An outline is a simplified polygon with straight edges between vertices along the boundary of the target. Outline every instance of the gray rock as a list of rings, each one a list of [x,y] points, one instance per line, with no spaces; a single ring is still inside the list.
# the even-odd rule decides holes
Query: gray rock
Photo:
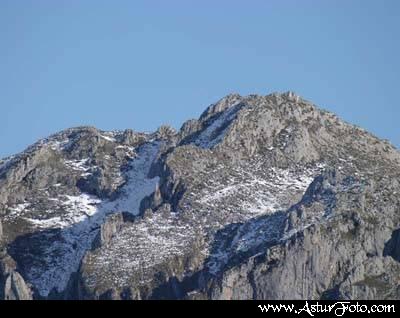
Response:
[[[186,121],[182,126],[179,133],[180,135],[180,139],[183,140],[189,136],[193,135],[201,129],[201,125],[199,121],[195,119],[191,119],[191,120]]]
[[[12,272],[7,278],[5,285],[4,295],[4,299],[9,300],[32,300],[32,293],[30,289],[25,282],[21,275],[17,272]]]
[[[106,132],[90,127],[69,129],[39,142],[20,154],[2,161],[0,167],[0,220],[3,225],[3,243],[5,248],[1,261],[1,284],[6,287],[3,297],[27,297],[31,285],[34,297],[72,299],[363,299],[398,299],[400,204],[400,153],[393,146],[321,109],[292,92],[281,94],[240,96],[233,94],[208,107],[199,119],[186,122],[178,132],[168,126],[162,126],[153,134],[143,134],[130,131]]]
[[[103,224],[101,224],[100,230],[97,235],[93,243],[92,248],[94,249],[99,248],[106,245],[110,243],[113,237],[119,232],[120,232],[126,220],[129,215],[128,213],[124,214],[125,213],[115,213],[106,218]]]
[[[168,125],[163,125],[159,127],[157,131],[157,134],[161,140],[162,139],[171,140],[177,133],[175,129],[172,127]]]

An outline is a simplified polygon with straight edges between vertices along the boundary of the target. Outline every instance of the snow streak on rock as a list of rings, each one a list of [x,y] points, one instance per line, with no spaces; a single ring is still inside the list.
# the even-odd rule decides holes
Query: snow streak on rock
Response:
[[[199,202],[205,206],[238,209],[249,215],[249,217],[270,213],[286,207],[287,203],[285,196],[290,193],[295,194],[302,194],[313,179],[315,172],[313,169],[298,172],[281,169],[272,168],[266,171],[260,171],[259,175],[255,170],[235,170],[236,174],[232,175],[228,186],[213,179],[209,180],[208,187],[203,190],[204,195],[200,198]]]
[[[53,290],[60,292],[65,289],[72,273],[77,272],[81,258],[90,247],[100,225],[108,214],[121,211],[129,212],[135,215],[139,214],[139,207],[142,199],[153,192],[159,178],[148,179],[147,175],[151,164],[158,153],[160,144],[156,142],[144,144],[137,151],[137,156],[132,161],[126,174],[126,182],[120,190],[120,196],[115,201],[102,201],[96,197],[83,193],[76,196],[61,195],[56,198],[49,198],[49,202],[53,207],[53,211],[48,211],[39,215],[29,213],[29,203],[20,204],[11,209],[14,213],[8,215],[8,218],[19,217],[23,216],[25,220],[41,230],[33,235],[31,239],[38,242],[42,240],[52,241],[52,244],[42,244],[40,251],[26,251],[27,257],[32,257],[31,263],[35,264],[26,270],[27,279],[37,289],[41,296],[46,296]],[[76,163],[76,167],[81,167],[84,161]],[[49,218],[43,218],[46,214]]]
[[[50,199],[50,201],[56,202],[59,204],[59,208],[64,209],[65,215],[61,216],[57,216],[46,219],[42,219],[26,217],[25,220],[36,226],[40,228],[46,229],[53,228],[64,228],[77,223],[84,221],[89,217],[95,214],[99,210],[97,206],[102,201],[96,197],[86,194],[82,194],[77,196],[73,196],[65,195],[63,202],[59,199]]]
[[[85,277],[85,282],[89,288],[94,288],[99,281],[106,281],[112,286],[123,288],[134,281],[134,285],[142,285],[147,283],[154,278],[158,266],[166,265],[169,260],[184,255],[188,248],[188,244],[195,236],[192,228],[183,222],[174,214],[165,215],[155,213],[147,218],[136,223],[134,227],[128,226],[123,229],[118,235],[118,239],[112,241],[112,243],[97,250],[89,254],[86,263],[90,263],[90,275]],[[125,248],[129,245],[129,249]]]
[[[301,166],[297,169],[282,169],[269,167],[262,157],[255,156],[253,161],[237,166],[231,166],[221,163],[205,175],[200,176],[204,181],[199,190],[188,195],[188,199],[203,216],[206,224],[210,218],[215,219],[217,223],[220,223],[218,227],[222,227],[229,223],[244,222],[250,219],[261,215],[274,213],[280,210],[285,210],[300,200],[308,186],[323,168],[322,164],[307,168]]]
[[[147,177],[151,164],[156,157],[159,150],[160,144],[159,142],[151,142],[153,143],[147,144],[140,149],[136,158],[132,162],[126,176],[127,181],[122,189],[121,194],[117,200],[111,202],[107,202],[101,206],[102,210],[108,210],[116,212],[118,211],[123,212],[129,212],[135,215],[139,213],[140,204],[143,198],[153,193],[159,180],[158,176],[149,180]]]
[[[98,281],[108,281],[107,285],[119,288],[130,285],[134,279],[137,285],[144,285],[154,278],[154,272],[159,264],[167,264],[175,257],[190,253],[194,237],[201,237],[219,230],[230,224],[251,222],[240,230],[229,247],[225,244],[219,248],[210,245],[204,250],[197,251],[199,258],[210,259],[208,265],[211,273],[217,273],[234,253],[244,253],[265,242],[279,239],[284,218],[281,210],[286,209],[301,199],[306,189],[320,171],[322,165],[317,165],[313,168],[298,170],[289,170],[264,167],[262,158],[255,157],[254,161],[235,168],[222,163],[206,176],[198,176],[203,182],[200,191],[188,194],[188,200],[193,203],[189,208],[183,202],[183,212],[165,214],[159,212],[151,215],[132,226],[128,226],[108,245],[90,254],[86,262],[91,267],[84,271],[91,274],[85,276],[87,286],[94,289],[99,288]],[[185,213],[187,217],[183,224],[178,213]],[[261,222],[254,219],[263,215],[269,218]]]
[[[212,148],[222,141],[226,133],[229,128],[229,124],[236,118],[237,114],[241,107],[240,101],[227,108],[223,113],[219,114],[217,118],[213,120],[211,124],[204,129],[196,139],[195,144],[196,145],[202,148],[206,148],[208,149]]]
[[[76,171],[81,172],[81,175],[82,177],[86,177],[92,174],[90,171],[93,171],[96,166],[90,165],[88,165],[90,159],[88,158],[85,159],[77,160],[66,160],[65,163],[68,167]]]

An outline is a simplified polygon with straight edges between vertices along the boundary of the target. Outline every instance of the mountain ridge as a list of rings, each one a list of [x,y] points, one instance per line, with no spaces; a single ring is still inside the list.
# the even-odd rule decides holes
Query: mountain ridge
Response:
[[[198,118],[185,122],[179,131],[163,125],[156,132],[147,134],[128,130],[107,132],[91,127],[70,128],[37,142],[22,153],[0,164],[0,240],[4,250],[0,262],[0,287],[4,298],[137,299],[152,298],[215,299],[319,298],[330,297],[343,298],[398,298],[397,286],[380,278],[384,276],[394,278],[397,274],[397,237],[399,200],[395,195],[399,191],[400,153],[394,146],[318,107],[291,92],[275,93],[264,96],[231,94],[211,105]],[[372,276],[385,291],[365,283]],[[383,213],[386,218],[376,218]]]

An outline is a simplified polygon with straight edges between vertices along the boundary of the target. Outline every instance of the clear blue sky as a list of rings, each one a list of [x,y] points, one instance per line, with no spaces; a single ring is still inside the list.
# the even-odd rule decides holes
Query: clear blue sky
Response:
[[[309,0],[213,1],[89,0],[0,0],[0,158],[19,151],[40,138],[67,127],[82,125],[93,125],[104,130],[131,128],[140,131],[154,130],[164,122],[179,128],[185,119],[195,118],[211,103],[231,92],[267,94],[271,92],[293,90],[324,108],[333,111],[346,120],[359,125],[400,146],[400,1],[396,0]]]

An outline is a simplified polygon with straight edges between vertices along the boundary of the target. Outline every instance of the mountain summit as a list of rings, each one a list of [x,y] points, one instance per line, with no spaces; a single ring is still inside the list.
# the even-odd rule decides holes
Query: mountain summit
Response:
[[[164,125],[153,133],[141,133],[130,130],[105,132],[92,127],[71,128],[36,143],[23,152],[0,161],[0,298],[9,299],[389,299],[400,299],[400,239],[400,153],[390,144],[314,105],[292,92],[263,96],[230,94],[207,108],[199,118],[186,121],[179,131]]]

